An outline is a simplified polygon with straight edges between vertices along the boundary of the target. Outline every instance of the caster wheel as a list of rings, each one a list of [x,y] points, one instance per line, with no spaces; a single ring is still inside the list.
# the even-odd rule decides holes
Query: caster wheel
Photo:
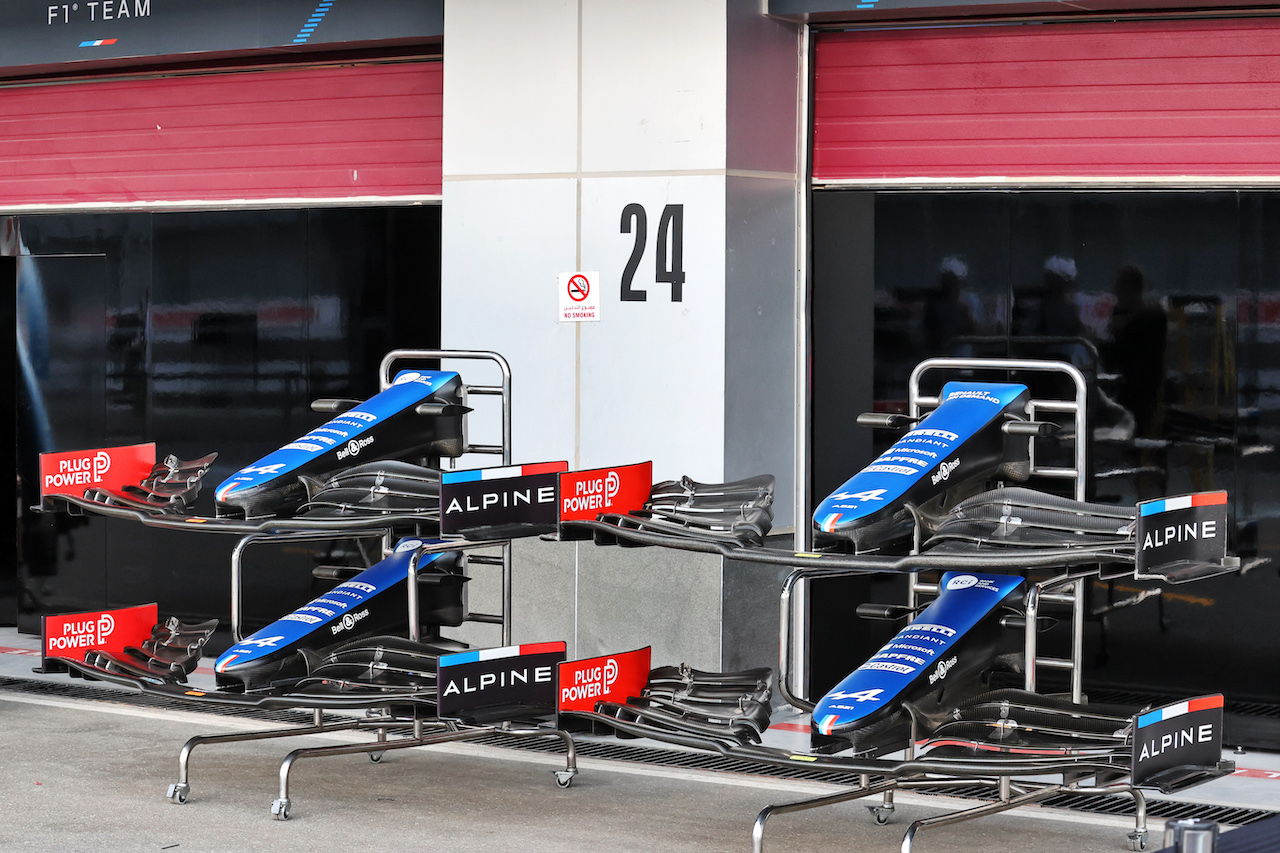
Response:
[[[166,796],[171,802],[181,805],[186,803],[189,793],[190,788],[188,784],[182,783],[174,783],[169,786],[167,791]]]
[[[877,825],[882,826],[887,825],[891,818],[893,810],[893,806],[875,805],[868,805],[867,807]]]
[[[385,753],[381,751],[375,752],[369,752],[369,759],[374,763],[380,763]]]
[[[289,819],[290,815],[290,801],[287,799],[278,799],[273,802],[271,809],[271,813],[275,819],[285,821]]]
[[[1128,835],[1128,849],[1132,851],[1144,851],[1147,847],[1148,832],[1135,832]]]
[[[556,771],[555,776],[557,787],[564,789],[571,787],[573,779],[577,771]]]

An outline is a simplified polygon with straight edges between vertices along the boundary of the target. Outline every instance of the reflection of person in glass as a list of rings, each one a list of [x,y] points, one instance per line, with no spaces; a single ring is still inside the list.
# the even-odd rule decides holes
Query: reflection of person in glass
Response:
[[[963,300],[963,292],[968,273],[968,266],[962,258],[951,254],[940,263],[938,287],[926,295],[922,316],[925,344],[930,355],[963,355],[968,353],[958,351],[950,344],[954,339],[972,334],[974,330],[973,313]]]
[[[1078,310],[1074,300],[1077,272],[1075,259],[1054,255],[1044,262],[1043,284],[1038,300],[1026,300],[1029,304],[1026,311],[1021,313],[1020,322],[1014,333],[1019,336],[1076,337],[1081,334],[1081,324]]]
[[[1159,438],[1159,415],[1164,382],[1164,362],[1167,332],[1167,317],[1160,305],[1145,300],[1145,275],[1136,265],[1125,265],[1117,271],[1114,284],[1115,302],[1107,329],[1107,338],[1101,350],[1106,369],[1119,376],[1115,392],[1115,400],[1132,413],[1135,421],[1135,437]]]

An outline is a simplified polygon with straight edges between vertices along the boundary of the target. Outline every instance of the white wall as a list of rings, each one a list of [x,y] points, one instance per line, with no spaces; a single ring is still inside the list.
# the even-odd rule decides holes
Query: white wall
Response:
[[[442,338],[444,347],[495,350],[510,359],[514,380],[513,463],[564,459],[582,468],[653,460],[655,480],[689,475],[703,482],[763,472],[779,475],[782,511],[788,514],[793,448],[795,117],[795,28],[762,18],[755,0],[450,0],[445,9],[442,300]],[[654,642],[655,665],[687,662],[704,669],[742,658],[723,644],[755,627],[725,625],[726,595],[776,597],[773,581],[726,584],[721,558],[676,551],[626,551],[579,544],[522,543],[515,571],[515,641],[566,639],[571,656],[587,656]],[[598,271],[600,322],[558,323],[558,273]],[[658,231],[665,210],[682,211],[682,300],[673,302],[671,284],[657,281]],[[639,243],[627,206],[641,205],[648,221],[631,289],[647,293],[645,301],[623,301],[623,274]],[[474,607],[495,597],[492,581],[479,577],[471,583]],[[491,644],[493,631],[468,627],[465,640]],[[754,93],[774,112],[761,123]],[[730,140],[731,123],[750,138]],[[731,56],[730,33],[743,45]],[[494,435],[473,435],[471,440],[492,443]],[[728,79],[732,68],[752,81]],[[776,625],[765,639],[776,647]]]
[[[510,359],[515,379],[514,442],[516,463],[562,458],[582,467],[654,460],[656,477],[722,478],[724,467],[725,0],[581,0],[469,0],[446,6],[446,24],[442,337],[445,346],[498,350]],[[557,273],[575,270],[599,271],[602,291],[601,322],[577,325],[556,322]],[[683,300],[671,302],[671,287],[654,281],[657,227],[666,205],[683,205]],[[623,271],[636,245],[636,233],[622,233],[622,212],[632,202],[645,206],[649,231],[632,287],[649,291],[646,302],[621,302]]]

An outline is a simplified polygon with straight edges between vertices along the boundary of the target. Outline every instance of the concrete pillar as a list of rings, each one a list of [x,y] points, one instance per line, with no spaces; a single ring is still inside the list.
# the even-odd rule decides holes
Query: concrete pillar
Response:
[[[509,357],[514,374],[514,462],[566,459],[576,469],[653,460],[655,477],[717,481],[765,472],[779,476],[779,526],[792,525],[795,240],[798,34],[793,25],[764,18],[757,3],[734,0],[466,0],[445,6],[442,340],[446,347],[494,349]],[[654,643],[654,661],[716,668],[737,655],[723,644],[741,631],[725,624],[726,595],[741,595],[717,557],[667,551],[521,542],[515,567],[516,641],[568,639],[571,656],[581,657]],[[602,319],[594,324],[558,322],[558,272],[599,271]],[[475,581],[472,594],[485,596],[485,582]],[[479,627],[473,642],[493,643]]]

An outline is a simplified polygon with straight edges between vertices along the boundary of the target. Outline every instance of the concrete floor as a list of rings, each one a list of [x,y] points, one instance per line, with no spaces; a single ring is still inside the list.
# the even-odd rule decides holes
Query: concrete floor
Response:
[[[388,752],[377,765],[361,754],[298,761],[291,782],[292,820],[273,821],[269,808],[277,795],[280,761],[295,747],[369,740],[368,734],[340,733],[267,741],[199,746],[192,755],[189,802],[179,806],[166,800],[166,787],[177,780],[177,752],[191,735],[272,728],[260,721],[195,711],[156,710],[122,702],[63,698],[0,686],[0,851],[301,851],[363,853],[411,849],[470,851],[628,851],[751,851],[751,826],[760,808],[842,790],[829,785],[718,772],[664,769],[625,762],[583,758],[571,789],[557,788],[552,771],[564,767],[562,757],[476,745],[450,745]],[[922,832],[913,849],[919,853],[978,853],[1123,851],[1132,820],[1029,806],[1006,814]],[[768,824],[766,851],[898,851],[910,821],[956,807],[961,802],[900,793],[897,812],[889,826],[877,826],[859,802],[774,817]],[[29,678],[38,658],[21,648],[29,642],[0,635],[0,675]],[[1261,798],[1280,806],[1280,782],[1249,776]],[[1162,822],[1152,821],[1149,849],[1160,846]],[[66,676],[41,677],[70,684]]]

